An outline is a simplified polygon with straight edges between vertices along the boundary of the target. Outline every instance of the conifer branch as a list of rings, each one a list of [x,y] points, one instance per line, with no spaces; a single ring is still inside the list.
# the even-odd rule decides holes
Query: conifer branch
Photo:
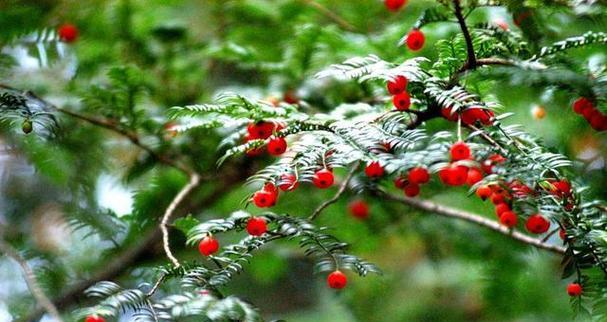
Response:
[[[446,217],[459,219],[476,224],[480,226],[485,227],[523,243],[561,255],[565,254],[566,249],[561,246],[546,243],[539,239],[534,238],[508,228],[495,221],[476,214],[443,206],[435,203],[431,201],[394,195],[386,193],[380,193],[384,198],[411,206],[415,208]]]
[[[15,261],[21,266],[26,283],[32,295],[38,304],[43,307],[46,312],[54,318],[57,322],[61,322],[63,321],[57,309],[50,299],[45,295],[37,280],[35,275],[31,268],[25,259],[21,257],[17,251],[0,236],[0,250]]]
[[[465,17],[463,15],[460,0],[453,0],[454,9],[454,13],[457,19],[465,39],[467,50],[468,59],[466,64],[469,66],[469,69],[475,69],[477,65],[472,39],[469,31],[465,21]]]

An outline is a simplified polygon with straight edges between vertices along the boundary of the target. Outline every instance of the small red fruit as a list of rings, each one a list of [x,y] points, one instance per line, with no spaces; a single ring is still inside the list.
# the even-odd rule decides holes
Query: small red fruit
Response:
[[[525,225],[527,230],[532,233],[536,234],[540,234],[544,233],[548,230],[550,226],[550,222],[546,219],[540,214],[537,214],[530,216],[527,220]]]
[[[458,120],[459,119],[459,115],[458,112],[453,111],[453,107],[444,107],[442,108],[441,109],[441,115],[446,119],[453,122]]]
[[[396,108],[397,110],[402,111],[408,110],[411,104],[411,101],[410,96],[407,92],[403,92],[398,94],[393,97],[393,104]]]
[[[576,114],[582,115],[585,110],[588,109],[594,109],[593,105],[591,101],[584,97],[580,97],[575,101],[574,102],[572,106],[573,110]]]
[[[478,168],[474,167],[468,170],[468,172],[466,184],[470,186],[471,186],[477,183],[482,180],[483,176],[483,175],[482,171]]]
[[[559,228],[559,235],[560,239],[565,240],[566,238],[566,232],[565,230],[561,228],[560,230]]]
[[[588,122],[598,113],[601,113],[593,106],[590,107],[583,110],[582,115]]]
[[[563,197],[569,196],[571,193],[571,186],[569,182],[565,180],[562,180],[554,182],[552,184],[555,190],[554,189],[554,194]]]
[[[341,289],[345,287],[347,283],[347,277],[341,271],[337,270],[328,275],[327,282],[330,288],[337,289]]]
[[[295,90],[291,89],[290,89],[286,91],[283,96],[283,101],[289,104],[298,104],[299,102],[299,98]]]
[[[477,121],[485,125],[491,125],[492,123],[491,118],[495,115],[492,111],[484,108],[478,107],[473,107],[465,109],[462,113],[462,122],[465,124],[475,124]]]
[[[326,169],[321,169],[314,174],[313,181],[314,185],[321,189],[329,188],[329,187],[333,185],[334,181],[334,176],[332,172]]]
[[[266,139],[271,136],[275,128],[275,124],[271,122],[260,121],[256,123],[250,123],[247,128],[249,134],[248,139]]]
[[[501,204],[497,204],[495,208],[496,214],[498,218],[501,217],[502,214],[511,210],[508,204],[504,203],[499,203]]]
[[[384,3],[387,9],[391,11],[397,11],[406,4],[406,0],[384,0]]]
[[[217,252],[219,248],[219,244],[217,240],[211,236],[206,236],[200,241],[199,246],[199,251],[202,255],[207,256],[208,256]]]
[[[404,76],[400,75],[402,76],[398,76],[393,80],[388,82],[387,87],[389,93],[393,95],[396,95],[401,93],[405,91],[407,87],[408,83],[408,79]]]
[[[453,186],[460,186],[466,184],[468,168],[464,166],[452,164],[444,168],[439,171],[439,176],[442,182],[445,184]]]
[[[299,185],[299,183],[295,175],[290,173],[288,174],[283,174],[281,177],[279,184],[279,188],[283,191],[291,191],[296,189]]]
[[[384,169],[378,161],[373,161],[366,166],[364,171],[365,171],[366,176],[372,178],[378,178],[384,175]]]
[[[404,192],[406,196],[411,197],[416,197],[420,192],[420,188],[418,184],[412,183],[408,183],[404,188]]]
[[[361,200],[356,200],[351,202],[348,206],[350,212],[352,216],[358,219],[366,219],[369,215],[369,209],[368,205],[365,201]]]
[[[267,230],[267,224],[264,218],[258,217],[252,217],[248,220],[247,224],[246,229],[249,234],[253,236],[260,236],[264,234]]]
[[[413,51],[417,51],[421,49],[424,45],[425,41],[425,34],[418,29],[414,29],[409,32],[407,36],[406,43],[408,48]]]
[[[71,43],[76,41],[78,37],[79,33],[78,29],[75,25],[71,24],[64,24],[58,28],[58,35],[60,40],[67,43]]]
[[[422,167],[416,167],[409,170],[408,176],[408,180],[410,183],[417,184],[423,184],[428,182],[430,178],[429,173],[427,169]]]
[[[253,198],[252,198],[255,205],[260,208],[265,208],[270,207],[274,205],[276,201],[276,195],[272,192],[264,190],[262,190],[254,193]]]
[[[591,117],[589,121],[590,125],[594,130],[599,131],[603,131],[607,130],[607,116],[599,112],[597,112]]]
[[[496,192],[492,193],[490,198],[492,203],[495,205],[501,204],[505,202],[505,198],[504,194],[500,193],[494,193]]]
[[[570,283],[567,287],[567,293],[572,297],[576,297],[581,295],[583,290],[581,285],[578,283]]]
[[[267,146],[268,153],[272,155],[277,156],[282,154],[285,152],[287,148],[287,144],[286,140],[282,137],[277,137],[270,139],[270,140]]]
[[[506,161],[506,159],[502,156],[498,154],[493,154],[482,163],[481,166],[484,172],[488,174],[489,174],[493,173],[493,169],[494,165],[502,163]]]
[[[476,195],[484,201],[485,200],[491,196],[492,192],[491,188],[485,185],[486,186],[481,186],[477,188],[476,193]]]
[[[451,146],[450,150],[451,160],[456,161],[470,159],[471,155],[471,153],[470,149],[466,143],[461,141],[455,143]]]
[[[400,176],[394,179],[394,186],[399,189],[403,189],[406,185],[408,180],[401,176]]]
[[[518,219],[516,214],[510,211],[506,211],[501,214],[499,218],[501,223],[505,226],[509,228],[516,226]]]
[[[98,315],[90,315],[85,318],[85,322],[105,322],[105,319],[102,317]]]

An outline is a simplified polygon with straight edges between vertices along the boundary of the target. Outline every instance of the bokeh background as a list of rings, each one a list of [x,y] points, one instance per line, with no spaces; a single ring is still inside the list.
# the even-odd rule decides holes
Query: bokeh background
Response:
[[[224,217],[243,207],[242,201],[255,188],[243,185],[245,177],[272,160],[266,157],[252,159],[238,158],[216,169],[217,144],[226,133],[201,130],[173,137],[163,132],[168,107],[207,102],[220,92],[231,91],[254,98],[299,99],[310,110],[328,110],[341,103],[361,101],[381,92],[383,84],[364,85],[315,79],[313,75],[324,67],[354,56],[376,55],[396,63],[415,56],[436,57],[432,43],[458,32],[458,24],[442,23],[424,27],[428,43],[419,54],[396,45],[425,8],[437,4],[433,1],[411,0],[403,10],[392,14],[377,0],[334,1],[324,0],[130,0],[26,1],[0,0],[1,83],[34,92],[56,105],[94,115],[111,115],[114,102],[95,99],[98,91],[107,90],[115,77],[132,77],[139,88],[132,101],[144,120],[133,125],[149,145],[171,156],[183,156],[200,171],[216,175],[216,181],[204,184],[187,210],[201,219]],[[338,293],[326,288],[323,276],[313,275],[313,265],[294,245],[284,242],[264,248],[226,290],[254,303],[267,319],[284,319],[291,322],[486,321],[565,321],[573,319],[558,256],[525,246],[470,224],[443,218],[363,195],[350,195],[328,208],[318,222],[333,228],[333,234],[352,244],[350,251],[381,266],[384,276],[354,277],[346,289]],[[60,296],[72,284],[94,276],[125,250],[138,245],[154,230],[161,211],[186,179],[179,172],[160,166],[126,140],[106,130],[60,115],[57,134],[47,135],[38,127],[32,135],[24,136],[17,125],[1,124],[0,138],[0,223],[7,228],[3,238],[18,248],[29,261],[50,297]],[[546,145],[576,161],[570,173],[576,182],[586,184],[597,198],[607,198],[605,161],[607,141],[571,110],[572,94],[562,90],[530,87],[497,79],[483,81],[473,76],[469,81],[480,94],[490,94],[515,115],[505,122],[522,124],[527,131],[541,137]],[[607,31],[607,13],[580,6],[573,11],[541,8],[537,13],[546,33],[541,42],[547,43],[590,30]],[[33,302],[16,263],[0,256],[0,321],[18,320],[33,312]],[[153,279],[155,265],[167,263],[159,242],[149,244],[112,278],[130,287]],[[434,182],[422,188],[421,197],[495,218],[493,207],[467,195],[466,188],[448,189]],[[283,196],[275,211],[305,216],[333,193],[302,185],[300,191]],[[77,41],[70,45],[50,40],[42,45],[37,40],[10,45],[8,39],[54,29],[64,23],[74,23],[81,33]],[[605,46],[574,50],[571,58],[594,70],[607,61]],[[504,22],[514,29],[511,13],[499,8],[476,10],[469,21]],[[347,213],[347,203],[355,198],[367,199],[371,206],[371,217],[365,221],[356,220]],[[172,242],[180,259],[198,259],[197,250],[184,247],[184,235],[173,229]],[[66,313],[89,302],[81,295],[61,309]],[[433,120],[427,124],[429,131],[453,128],[444,120]],[[109,69],[117,67],[126,70],[123,75],[108,75]],[[536,116],[538,107],[546,113],[542,119]],[[238,236],[221,236],[225,243]],[[338,15],[344,22],[338,24],[331,14]]]

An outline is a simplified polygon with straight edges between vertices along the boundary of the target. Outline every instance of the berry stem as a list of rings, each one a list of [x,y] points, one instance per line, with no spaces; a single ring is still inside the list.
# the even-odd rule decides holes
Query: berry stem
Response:
[[[336,193],[331,199],[327,200],[318,206],[314,211],[308,218],[308,221],[312,221],[316,219],[325,208],[332,204],[336,202],[345,191],[349,182],[359,167],[359,163],[357,162],[353,166],[344,180]]]

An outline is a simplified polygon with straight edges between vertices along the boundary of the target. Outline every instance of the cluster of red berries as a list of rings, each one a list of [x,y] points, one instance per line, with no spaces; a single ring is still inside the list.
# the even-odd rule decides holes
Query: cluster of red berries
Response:
[[[399,189],[403,189],[404,194],[409,197],[414,197],[420,194],[420,185],[429,182],[430,176],[428,170],[424,167],[415,167],[408,170],[407,177],[401,176],[395,179],[394,182],[395,187]]]
[[[284,125],[279,123],[260,121],[258,122],[250,123],[247,127],[247,134],[245,137],[245,143],[254,140],[262,139],[264,140],[269,139],[267,145],[267,150],[270,155],[277,156],[283,154],[287,148],[287,142],[283,137],[271,136],[280,130],[284,129]],[[246,151],[246,154],[251,157],[260,155],[264,152],[262,148],[254,148]]]
[[[71,24],[63,24],[57,29],[57,33],[59,37],[60,40],[67,43],[71,43],[76,41],[78,37],[79,33],[78,29],[75,25]]]
[[[106,321],[103,317],[96,315],[90,315],[85,318],[85,322],[104,322]]]
[[[494,112],[485,108],[478,106],[475,106],[464,109],[461,113],[461,120],[463,124],[472,125],[479,123],[483,125],[492,125],[493,123]],[[460,116],[458,112],[454,111],[452,107],[441,107],[441,113],[444,118],[450,121],[455,122],[459,120]]]
[[[469,167],[458,162],[459,161],[472,160],[472,154],[470,148],[465,142],[460,141],[453,144],[450,149],[450,153],[451,163],[445,167],[439,170],[438,174],[441,181],[445,184],[451,186],[473,185],[482,180],[483,176],[481,169],[474,167]]]
[[[394,12],[400,10],[407,2],[407,0],[384,0],[384,4],[387,9]]]
[[[595,107],[592,101],[584,97],[580,97],[572,104],[573,111],[577,114],[582,115],[594,130],[599,131],[607,131],[607,115],[604,114]]]
[[[393,104],[397,110],[402,111],[408,110],[411,104],[411,99],[409,94],[407,91],[408,79],[404,76],[400,75],[393,80],[388,82],[387,87],[388,92],[393,95]]]
[[[249,235],[257,237],[261,236],[268,231],[266,220],[262,217],[250,217],[247,222],[246,229]],[[205,256],[209,256],[217,252],[219,248],[219,242],[212,235],[208,235],[202,239],[199,243],[198,248],[200,253]]]

